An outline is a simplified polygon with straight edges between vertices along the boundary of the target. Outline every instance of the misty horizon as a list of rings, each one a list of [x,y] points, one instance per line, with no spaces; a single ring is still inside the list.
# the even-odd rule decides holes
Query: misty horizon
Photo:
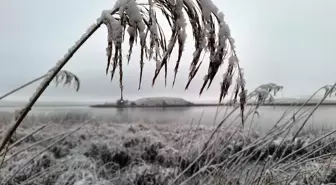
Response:
[[[307,98],[316,90],[323,85],[332,83],[336,77],[333,70],[335,58],[333,44],[336,39],[335,35],[336,25],[332,18],[336,15],[332,8],[336,5],[335,1],[327,0],[322,3],[311,0],[307,0],[272,2],[264,0],[258,0],[253,2],[246,0],[214,0],[214,2],[224,14],[236,43],[237,51],[240,62],[245,71],[246,87],[250,91],[262,84],[272,82],[285,87],[276,98]],[[14,88],[47,72],[65,53],[93,22],[101,15],[101,11],[112,7],[115,1],[105,0],[93,3],[86,1],[66,1],[48,2],[40,0],[33,0],[28,2],[23,1],[18,4],[14,1],[2,2],[0,9],[0,20],[3,26],[0,32],[0,61],[3,67],[0,74],[1,79],[0,93],[4,94]],[[117,100],[120,96],[118,72],[111,83],[110,75],[105,75],[106,59],[105,49],[107,44],[106,39],[106,27],[101,27],[74,56],[64,68],[76,74],[81,79],[81,88],[78,93],[72,88],[56,87],[52,83],[42,96],[40,101],[91,101],[108,102]],[[124,93],[125,99],[135,99],[144,97],[161,96],[181,97],[190,101],[218,101],[220,84],[225,69],[220,70],[211,87],[199,97],[199,91],[208,67],[207,61],[201,68],[188,90],[184,90],[188,78],[189,66],[194,50],[190,47],[186,47],[183,56],[175,87],[171,88],[174,67],[177,56],[174,50],[168,68],[168,85],[164,86],[164,74],[160,74],[155,86],[151,88],[151,83],[155,67],[155,61],[145,61],[142,89],[138,92],[139,68],[138,57],[140,53],[139,48],[135,47],[129,66],[125,63],[124,74]],[[12,101],[27,101],[34,92],[40,81],[33,85],[20,91],[5,99]],[[186,45],[192,45],[191,33],[187,32],[189,40]],[[11,14],[11,21],[7,18]],[[62,14],[58,13],[62,8]]]

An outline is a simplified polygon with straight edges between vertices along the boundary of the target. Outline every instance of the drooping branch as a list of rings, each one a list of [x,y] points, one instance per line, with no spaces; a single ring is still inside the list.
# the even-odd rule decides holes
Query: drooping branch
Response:
[[[5,133],[0,144],[0,153],[4,148],[22,121],[50,83],[78,50],[98,29],[103,24],[107,25],[108,32],[107,63],[106,72],[109,72],[109,66],[112,65],[112,69],[111,78],[112,78],[117,67],[120,67],[119,72],[121,76],[123,70],[122,59],[122,45],[127,30],[130,37],[130,46],[128,59],[131,59],[133,45],[140,39],[141,52],[139,61],[140,65],[140,72],[139,87],[140,89],[145,59],[154,59],[157,63],[157,68],[154,73],[153,86],[162,68],[165,67],[165,84],[167,79],[167,66],[174,47],[179,41],[178,59],[174,70],[176,76],[186,40],[186,35],[185,30],[188,19],[191,26],[195,45],[195,51],[190,66],[189,77],[186,88],[187,88],[198,71],[201,65],[206,62],[200,60],[201,54],[210,51],[210,62],[204,83],[210,85],[216,75],[219,68],[224,65],[224,60],[234,56],[236,65],[229,66],[226,74],[231,75],[235,70],[230,70],[238,68],[236,71],[241,72],[238,62],[238,58],[234,49],[233,40],[228,26],[224,19],[224,14],[213,4],[211,0],[148,0],[148,5],[138,5],[135,0],[118,0],[112,10],[103,11],[102,16],[97,20],[97,24],[93,24],[68,52],[48,73],[27,104],[14,119],[10,127]],[[240,74],[240,100],[243,106],[246,97],[244,87],[243,75]],[[162,27],[162,26],[164,20],[166,20],[171,28],[171,35],[168,43]],[[221,83],[226,85],[223,89],[226,91],[231,84]],[[163,15],[163,19],[158,20],[159,12]],[[120,81],[122,89],[122,76]]]
[[[167,66],[175,47],[178,46],[177,58],[174,70],[173,86],[175,83],[188,34],[185,29],[189,23],[192,30],[191,33],[193,37],[195,50],[190,65],[189,78],[185,88],[187,89],[198,72],[202,64],[206,63],[201,60],[202,53],[209,53],[209,59],[208,72],[205,76],[203,85],[201,86],[200,95],[202,94],[206,86],[210,88],[219,68],[225,64],[224,60],[229,59],[226,75],[223,80],[219,100],[221,101],[225,98],[232,83],[231,83],[235,70],[239,73],[238,77],[240,81],[244,81],[238,62],[239,61],[235,51],[234,40],[231,35],[230,29],[224,18],[224,14],[218,10],[211,0],[146,0],[149,2],[137,4],[135,0],[119,0],[116,4],[119,11],[112,15],[109,11],[104,11],[102,18],[108,30],[108,43],[107,49],[108,53],[107,66],[112,65],[111,77],[115,72],[115,68],[120,67],[120,75],[122,74],[123,66],[119,64],[118,59],[120,59],[118,53],[123,50],[120,44],[124,42],[125,37],[119,37],[128,33],[129,39],[129,47],[127,56],[128,62],[132,59],[139,59],[140,65],[139,90],[141,86],[144,63],[144,59],[151,60],[155,59],[156,65],[152,82],[153,87],[163,67],[164,68],[165,86],[167,82]],[[132,57],[132,52],[135,44],[138,44],[137,40],[140,40],[140,47],[141,53],[139,57]],[[162,25],[167,22],[171,30],[171,34],[168,39],[163,32]],[[245,99],[245,91],[243,83],[238,83],[239,87],[237,93],[241,94],[241,100]],[[116,45],[113,53],[111,47],[112,43]],[[110,61],[114,53],[113,62]]]
[[[38,81],[46,77],[46,75],[43,75],[30,81],[12,90],[7,93],[6,93],[0,97],[0,101],[1,100],[18,91]]]

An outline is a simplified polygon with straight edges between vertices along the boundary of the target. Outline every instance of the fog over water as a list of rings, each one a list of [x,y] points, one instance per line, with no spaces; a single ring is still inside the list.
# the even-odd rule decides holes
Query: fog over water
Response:
[[[127,124],[134,123],[163,124],[175,123],[184,124],[192,124],[196,125],[200,123],[204,125],[213,125],[217,113],[216,123],[218,123],[226,116],[225,111],[229,112],[233,109],[230,107],[221,107],[218,109],[215,107],[209,107],[201,108],[203,107],[183,108],[128,108],[124,109],[106,108],[89,108],[85,106],[63,107],[35,107],[29,115],[83,115],[98,119],[103,122],[105,121],[113,123]],[[253,125],[257,130],[264,131],[272,127],[282,116],[285,111],[288,111],[288,115],[283,120],[292,119],[292,114],[299,108],[292,108],[283,106],[275,107],[268,106],[266,107],[260,107],[258,111],[259,117],[255,114],[253,121]],[[311,127],[318,128],[330,128],[335,127],[336,114],[334,114],[336,107],[330,106],[321,106],[313,115],[308,122],[307,128]],[[239,124],[239,111],[233,114],[226,123],[230,123],[233,119]],[[16,108],[12,107],[1,107],[0,112],[11,112]],[[313,107],[306,107],[302,110],[307,110],[307,114]],[[250,124],[252,116],[246,123],[246,124]],[[250,106],[246,106],[246,110],[249,110]]]
[[[230,26],[232,34],[236,42],[237,50],[241,65],[244,69],[247,81],[247,89],[251,90],[261,84],[272,82],[285,87],[283,97],[297,97],[308,96],[320,87],[333,82],[336,56],[334,50],[336,24],[333,19],[336,15],[335,9],[336,1],[332,0],[326,0],[322,2],[314,0],[285,0],[277,2],[266,0],[213,0],[219,9],[224,12],[226,20]],[[52,2],[41,0],[32,0],[19,2],[13,1],[2,1],[0,8],[0,21],[3,26],[0,31],[0,66],[7,66],[0,69],[1,84],[0,89],[1,94],[47,72],[65,53],[93,22],[101,15],[101,11],[110,8],[114,5],[115,0],[103,0],[95,2],[74,0],[74,1],[61,0]],[[106,57],[105,52],[106,44],[106,30],[103,26],[75,55],[65,67],[80,77],[82,83],[81,90],[77,93],[68,88],[55,88],[53,84],[41,98],[42,100],[59,101],[115,101],[119,96],[118,76],[112,83],[110,77],[105,75]],[[171,85],[176,56],[176,51],[172,57],[168,67],[168,86],[164,88],[163,75],[160,75],[156,86],[152,88],[151,83],[155,67],[155,62],[145,61],[145,66],[142,89],[138,92],[137,87],[139,76],[139,64],[138,57],[140,53],[139,47],[134,49],[134,56],[124,72],[125,98],[134,99],[146,96],[176,96],[185,98],[189,100],[218,99],[219,83],[222,79],[221,74],[216,77],[211,88],[200,98],[198,94],[203,77],[207,70],[207,57],[203,66],[191,85],[188,91],[183,91],[188,77],[189,64],[194,51],[192,47],[186,47],[182,59],[178,80],[173,90]],[[7,98],[10,100],[28,100],[39,83],[37,83]],[[192,46],[191,33],[188,34],[187,46]],[[223,68],[218,73],[224,73]],[[61,15],[58,10],[62,10]]]

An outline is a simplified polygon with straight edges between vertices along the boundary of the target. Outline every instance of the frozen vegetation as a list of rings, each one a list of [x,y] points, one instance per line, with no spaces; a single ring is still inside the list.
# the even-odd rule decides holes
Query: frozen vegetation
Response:
[[[104,24],[107,29],[107,46],[106,51],[107,59],[106,74],[110,73],[112,81],[117,68],[119,72],[119,83],[121,94],[121,103],[123,103],[123,59],[125,38],[130,42],[127,57],[129,63],[132,56],[133,46],[139,44],[140,50],[139,62],[140,70],[138,90],[141,86],[144,64],[144,60],[154,60],[157,65],[152,82],[153,86],[161,71],[164,71],[165,79],[165,85],[167,85],[167,65],[175,48],[178,47],[176,64],[174,70],[174,84],[179,68],[187,37],[186,28],[189,23],[191,30],[190,34],[194,39],[194,52],[190,61],[189,75],[185,88],[187,90],[203,62],[202,57],[204,53],[209,53],[208,73],[204,76],[204,81],[199,93],[201,94],[206,87],[210,87],[220,67],[227,64],[227,69],[222,80],[219,100],[223,100],[227,94],[233,80],[237,79],[235,91],[235,98],[239,97],[241,112],[243,116],[246,99],[245,81],[239,64],[239,60],[235,50],[235,42],[223,14],[211,0],[172,0],[154,1],[150,0],[144,4],[134,0],[118,0],[111,9],[103,11],[97,22],[91,25],[87,30],[54,66],[50,69],[25,106],[16,111],[13,119],[2,135],[2,139],[0,143],[0,151],[3,156],[10,156],[18,145],[12,145],[13,137],[16,133],[32,108],[52,81],[73,56],[94,33]],[[49,159],[47,154],[41,158],[51,162],[41,166],[36,171],[33,167],[25,171],[26,167],[30,167],[30,161],[34,164],[44,164],[44,162],[31,160],[26,163],[21,163],[25,158],[21,156],[13,161],[6,160],[1,164],[2,176],[3,184],[36,183],[42,168],[42,174],[51,174],[50,182],[43,182],[39,184],[91,184],[87,181],[95,181],[94,184],[101,183],[106,185],[105,181],[100,182],[100,170],[91,173],[88,169],[84,168],[77,173],[83,162],[77,162],[72,166],[66,166],[70,163],[65,161],[65,166],[61,165],[63,161],[56,161],[60,168],[54,167],[49,171],[47,170],[54,159],[62,159],[68,155],[55,156]],[[120,165],[116,173],[123,174],[125,169],[143,164],[143,160],[137,159],[133,161]],[[98,169],[98,167],[110,168],[110,163],[114,158],[108,158],[108,163],[92,163],[96,165],[83,165]],[[100,149],[94,148],[92,156],[89,152],[84,153],[89,160],[93,160],[96,153]],[[172,33],[166,33],[169,29],[163,29],[162,19],[169,25]],[[140,181],[144,182],[148,180],[147,176],[140,176]],[[132,182],[138,182],[130,175],[126,175],[127,179],[132,179]],[[157,20],[157,13],[161,13],[162,20]],[[10,162],[18,162],[24,165],[7,164]],[[223,59],[229,59],[228,63],[224,63]],[[48,147],[41,151],[47,151],[52,147]],[[71,174],[61,174],[64,170]],[[111,173],[106,177],[115,177]],[[104,178],[104,180],[113,181],[109,178]],[[19,176],[19,171],[23,172],[23,175]],[[104,139],[98,143],[107,142]],[[171,35],[169,39],[164,35]],[[150,177],[148,181],[154,181]],[[76,150],[75,146],[70,148]],[[84,149],[85,145],[79,148]],[[61,169],[61,173],[56,170]],[[30,182],[30,178],[35,178]],[[184,176],[183,172],[180,177]],[[164,182],[168,181],[160,179]]]
[[[94,185],[164,185],[172,183],[177,184],[229,184],[233,185],[244,184],[285,184],[289,182],[293,184],[307,184],[336,183],[336,162],[331,154],[335,152],[336,142],[335,137],[331,134],[321,139],[329,130],[317,129],[305,129],[294,139],[294,132],[286,133],[293,124],[280,124],[267,133],[257,133],[246,126],[244,130],[239,122],[228,123],[223,125],[216,133],[210,142],[207,141],[213,132],[214,127],[207,125],[200,125],[196,122],[191,123],[161,124],[132,123],[116,124],[106,119],[102,120],[95,118],[90,114],[75,113],[34,116],[27,117],[10,142],[11,146],[6,154],[1,167],[0,178],[3,185],[6,181],[9,185],[30,184],[81,185],[85,184]],[[11,119],[12,113],[1,113],[1,130]]]
[[[307,121],[314,112],[297,111],[290,119],[280,118],[268,132],[256,134],[246,120],[258,113],[258,106],[267,101],[274,101],[271,91],[277,92],[283,88],[272,83],[262,85],[247,95],[245,80],[235,48],[235,43],[224,15],[210,0],[175,0],[149,1],[143,4],[133,0],[118,0],[113,8],[102,12],[96,23],[92,24],[76,43],[67,52],[48,73],[24,107],[15,114],[3,113],[0,119],[1,135],[0,158],[0,179],[2,185],[33,185],[37,184],[64,185],[160,185],[186,184],[215,185],[223,184],[228,185],[253,184],[257,185],[276,184],[292,185],[296,184],[327,184],[336,183],[336,162],[334,157],[336,144],[334,134],[336,130],[311,130],[303,129]],[[123,96],[123,54],[125,38],[129,39],[129,46],[127,58],[129,62],[132,55],[133,45],[140,43],[140,68],[139,88],[140,90],[145,59],[156,61],[156,68],[152,82],[153,86],[160,72],[164,68],[165,86],[167,82],[167,64],[173,52],[177,47],[178,55],[174,72],[174,85],[187,37],[186,28],[188,22],[194,42],[194,51],[190,65],[188,80],[185,89],[189,87],[203,61],[202,57],[206,50],[209,58],[208,71],[205,75],[199,94],[211,85],[220,67],[227,68],[220,84],[219,100],[223,100],[229,94],[229,88],[233,85],[233,109],[220,115],[227,117],[217,125],[201,125],[195,122],[189,125],[184,123],[168,124],[150,124],[146,123],[116,124],[111,121],[99,119],[87,114],[72,113],[42,116],[26,116],[33,106],[51,82],[81,46],[104,24],[108,30],[106,51],[107,59],[106,73],[110,73],[112,78],[118,68],[120,89]],[[138,100],[138,104],[154,105],[159,104],[184,104],[189,103],[181,99],[149,98]],[[171,34],[165,32],[156,17],[157,12],[162,12],[163,17],[171,28]],[[321,87],[326,90],[326,96],[336,90],[335,85]],[[246,103],[255,98],[258,104],[254,107],[245,107]],[[240,112],[238,117],[232,116],[234,111]],[[226,121],[229,116],[233,117],[233,121]],[[164,35],[171,35],[169,41]]]

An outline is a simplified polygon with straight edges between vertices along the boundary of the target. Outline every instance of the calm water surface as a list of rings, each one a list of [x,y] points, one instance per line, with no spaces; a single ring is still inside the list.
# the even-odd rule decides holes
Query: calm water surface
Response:
[[[72,113],[89,115],[112,122],[121,123],[141,122],[158,124],[163,123],[174,123],[189,124],[192,122],[195,124],[199,122],[206,125],[213,125],[217,113],[217,124],[226,115],[225,112],[230,112],[233,108],[221,107],[218,109],[215,107],[205,107],[183,108],[128,108],[124,109],[108,108],[91,108],[82,106],[84,107],[37,107],[32,110],[30,114],[59,114]],[[260,116],[254,116],[253,123],[256,127],[264,129],[270,128],[282,116],[285,111],[290,109],[289,114],[286,118],[289,119],[298,108],[280,106],[278,107],[260,107],[258,111]],[[321,106],[313,115],[307,123],[314,126],[333,127],[336,123],[336,106]],[[0,107],[1,112],[8,111],[12,112],[15,108],[11,107]],[[231,118],[227,121],[238,120],[239,112],[236,111]],[[308,111],[314,107],[306,107],[303,109]],[[249,124],[251,122],[251,118],[248,121]]]

